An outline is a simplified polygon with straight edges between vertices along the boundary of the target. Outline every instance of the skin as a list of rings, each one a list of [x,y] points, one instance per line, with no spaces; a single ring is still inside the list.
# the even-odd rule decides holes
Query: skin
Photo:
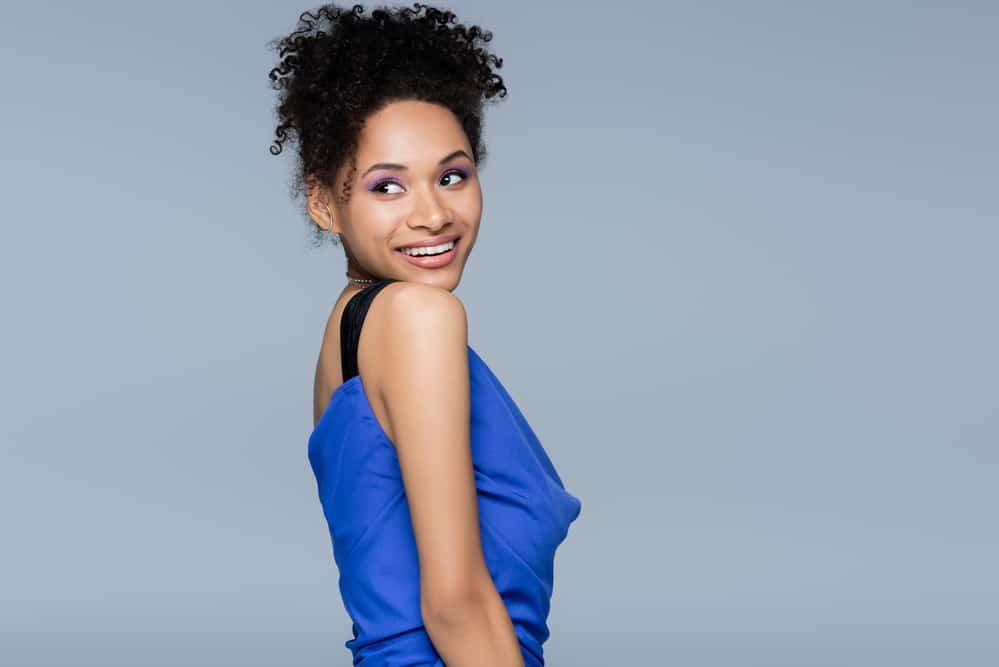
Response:
[[[310,217],[323,228],[340,234],[349,256],[348,272],[356,278],[391,278],[434,286],[451,291],[458,285],[477,236],[483,207],[483,198],[470,144],[457,118],[446,108],[422,101],[406,100],[392,103],[367,119],[362,130],[355,160],[357,168],[349,201],[344,202],[324,188],[310,188],[308,205]],[[400,260],[394,248],[433,236],[453,233],[463,236],[458,255],[449,266],[438,269],[425,269]],[[378,169],[364,176],[369,166],[387,162],[405,165],[405,170]],[[368,187],[386,178],[398,181],[399,185],[382,185],[379,192],[368,192]],[[336,183],[342,183],[350,165],[343,165],[336,174]],[[467,154],[452,159],[442,166],[439,160],[460,150]],[[464,171],[465,178],[443,174],[454,169]]]
[[[358,367],[371,409],[397,451],[419,556],[423,621],[435,648],[448,665],[523,666],[523,658],[510,617],[488,571],[482,550],[470,437],[470,387],[467,348],[467,316],[462,302],[452,292],[459,283],[479,230],[483,198],[469,143],[458,119],[445,107],[421,101],[394,101],[368,118],[360,134],[350,200],[343,202],[312,180],[306,197],[309,214],[318,225],[330,230],[340,234],[348,253],[348,273],[359,278],[393,278],[401,281],[384,287],[369,307],[358,346]],[[339,326],[344,306],[363,286],[349,285],[340,293],[327,324],[316,372],[313,419],[318,422],[336,388],[341,384]],[[432,269],[415,266],[403,259],[396,248],[434,235],[460,234],[456,257],[448,266]],[[370,165],[390,162],[406,166],[400,170],[380,168],[366,174]],[[336,183],[342,183],[350,165],[338,171]],[[393,181],[373,191],[369,188],[386,179]],[[439,160],[464,150],[443,164]],[[451,173],[459,168],[465,177]]]

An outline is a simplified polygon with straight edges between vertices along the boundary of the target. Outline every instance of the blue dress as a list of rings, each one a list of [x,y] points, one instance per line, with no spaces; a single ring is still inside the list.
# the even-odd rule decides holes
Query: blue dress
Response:
[[[319,497],[331,537],[333,556],[339,572],[339,587],[344,606],[351,619],[353,638],[344,644],[353,653],[353,664],[368,667],[445,667],[422,623],[418,555],[396,449],[374,415],[356,367],[356,349],[364,316],[375,294],[393,279],[369,284],[349,300],[341,320],[341,346],[345,380],[335,391],[309,439],[308,458],[317,481]],[[483,550],[488,569],[511,617],[527,667],[544,666],[542,645],[549,636],[548,618],[552,593],[554,554],[581,510],[581,501],[568,492],[533,430],[501,383],[478,354],[468,345],[471,407],[471,445]]]

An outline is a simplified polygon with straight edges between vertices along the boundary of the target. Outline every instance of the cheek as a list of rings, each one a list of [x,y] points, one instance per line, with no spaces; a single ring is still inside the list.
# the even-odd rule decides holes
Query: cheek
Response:
[[[384,202],[360,201],[352,204],[350,211],[351,226],[355,236],[359,239],[363,239],[364,243],[375,243],[378,239],[390,234],[400,219],[400,211],[397,207],[386,206]]]
[[[460,211],[463,217],[471,221],[475,221],[481,216],[483,205],[483,198],[481,189],[477,188],[469,188],[462,193],[462,197],[457,200],[456,206]]]

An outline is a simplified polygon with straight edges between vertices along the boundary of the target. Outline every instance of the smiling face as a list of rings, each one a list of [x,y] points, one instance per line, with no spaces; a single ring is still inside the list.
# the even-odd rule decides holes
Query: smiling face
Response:
[[[315,223],[329,230],[331,212],[334,232],[339,233],[350,258],[347,271],[354,277],[420,282],[451,290],[457,286],[477,235],[484,203],[471,147],[459,120],[445,107],[420,100],[394,101],[367,119],[359,137],[349,199],[345,202],[324,189],[309,189],[308,211]],[[446,250],[439,256],[408,257],[400,249],[431,241],[435,251]],[[351,165],[344,165],[337,174],[335,183],[342,185]],[[459,237],[452,249],[438,247],[454,237]]]

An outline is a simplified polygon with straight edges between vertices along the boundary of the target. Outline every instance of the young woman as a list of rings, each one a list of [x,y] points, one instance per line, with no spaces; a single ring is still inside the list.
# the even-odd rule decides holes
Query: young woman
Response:
[[[522,413],[481,357],[468,345],[466,312],[454,293],[478,236],[483,200],[477,171],[486,153],[481,139],[483,102],[507,94],[501,78],[493,70],[503,63],[483,47],[492,34],[456,23],[455,14],[416,3],[411,8],[343,9],[330,5],[302,14],[296,31],[274,42],[281,60],[269,75],[280,96],[274,154],[280,153],[289,132],[298,140],[297,191],[304,196],[309,225],[343,242],[348,282],[336,301],[326,326],[316,371],[313,428],[307,449],[331,538],[343,602],[353,622],[353,638],[346,642],[355,662],[367,667],[544,665],[542,645],[547,638],[555,552],[582,508],[580,500],[569,493]]]

